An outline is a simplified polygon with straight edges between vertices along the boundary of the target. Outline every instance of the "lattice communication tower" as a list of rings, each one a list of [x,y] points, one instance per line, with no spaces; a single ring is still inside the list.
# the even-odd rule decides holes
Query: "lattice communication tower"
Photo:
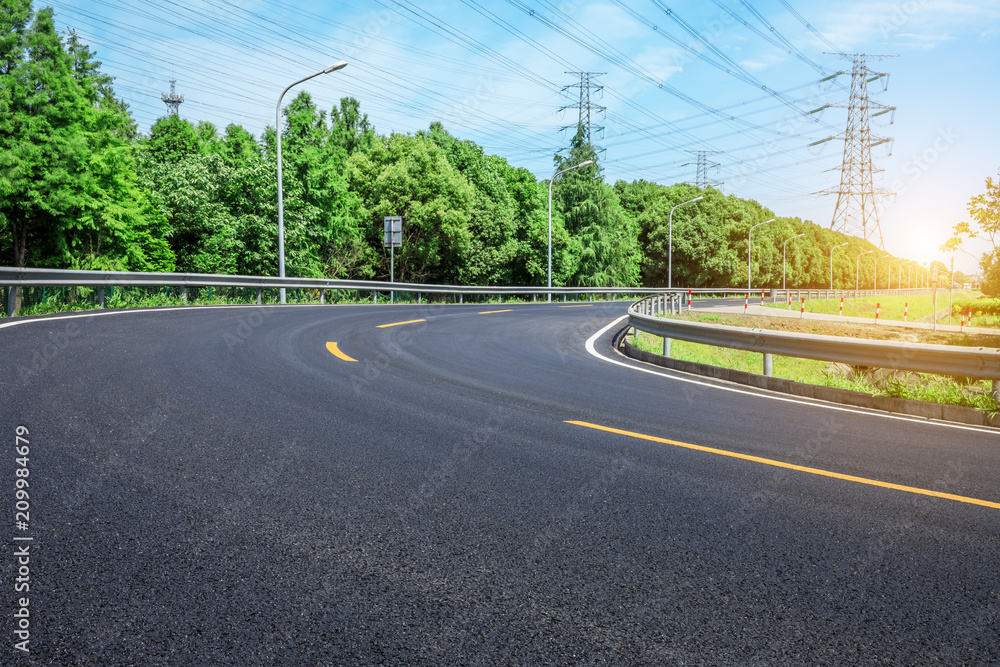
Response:
[[[180,95],[175,92],[175,86],[176,80],[172,79],[170,81],[170,93],[165,93],[161,94],[161,98],[167,106],[170,113],[174,115],[179,115],[179,105],[185,101],[184,95]]]

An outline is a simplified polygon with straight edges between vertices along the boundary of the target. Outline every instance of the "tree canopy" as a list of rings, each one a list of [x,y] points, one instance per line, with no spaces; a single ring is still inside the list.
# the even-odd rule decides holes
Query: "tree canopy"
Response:
[[[217,126],[165,114],[143,136],[92,51],[72,31],[61,37],[54,29],[51,10],[34,11],[29,0],[3,0],[0,21],[0,252],[12,265],[277,275],[277,139],[281,138],[286,272],[290,276],[389,279],[389,256],[381,242],[384,216],[403,217],[403,246],[396,251],[396,280],[477,285],[545,285],[548,278],[549,188],[552,192],[552,276],[554,285],[733,287],[747,284],[748,230],[776,214],[756,202],[685,184],[666,186],[647,181],[605,183],[600,159],[580,126],[565,153],[554,156],[553,174],[590,160],[590,165],[563,173],[550,183],[451,133],[439,121],[414,134],[378,134],[356,98],[343,98],[331,110],[320,109],[307,91],[299,92],[283,110],[281,125],[256,137],[239,125]],[[829,287],[831,248],[847,242],[831,256],[836,287],[872,286],[878,261],[880,286],[889,276],[873,245],[795,218],[781,218],[754,231],[751,266],[754,287],[797,287]],[[987,180],[988,193],[969,205],[978,230],[995,235],[996,186]],[[702,201],[675,209],[670,233],[670,210],[701,195]]]

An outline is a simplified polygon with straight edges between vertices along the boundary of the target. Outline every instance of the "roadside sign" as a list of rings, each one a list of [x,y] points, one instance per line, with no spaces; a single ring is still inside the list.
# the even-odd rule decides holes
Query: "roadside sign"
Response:
[[[386,216],[384,219],[384,238],[383,245],[390,248],[401,247],[402,220],[401,216]]]

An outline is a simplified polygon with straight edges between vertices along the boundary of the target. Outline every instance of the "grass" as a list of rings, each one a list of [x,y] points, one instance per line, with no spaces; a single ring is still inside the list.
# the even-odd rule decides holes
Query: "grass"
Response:
[[[907,320],[912,321],[931,316],[934,311],[934,299],[932,294],[915,294],[917,295],[895,296],[884,295],[853,298],[844,298],[843,316],[875,319],[876,306],[879,306],[879,319],[903,321],[904,307],[908,304]],[[807,300],[805,306],[807,312],[834,315],[839,315],[840,299],[825,299]],[[938,323],[948,323],[948,311],[951,297],[947,291],[939,291],[937,299],[937,310],[944,315],[938,319]],[[959,311],[960,304],[966,305],[976,301],[977,293],[964,290],[956,290],[954,294],[956,311]],[[787,309],[787,303],[771,303],[765,300],[765,306]],[[793,300],[792,309],[797,311],[801,303]],[[976,322],[976,326],[991,326],[983,322]],[[953,317],[953,324],[959,324],[957,317]]]
[[[764,316],[744,315],[728,313],[695,313],[689,315],[664,317],[742,327],[824,335],[880,340],[978,347],[1000,348],[1000,334],[973,334],[906,328],[884,324],[843,322],[832,320],[806,319]]]
[[[960,380],[947,377],[903,371],[890,371],[886,369],[857,369],[846,365],[814,360],[773,355],[772,372],[774,376],[811,384],[854,390],[870,394],[977,408],[986,412],[996,412],[1000,407],[991,395],[991,382]],[[763,355],[758,353],[673,340],[671,344],[671,357],[682,360],[755,373],[763,373]],[[651,352],[662,354],[662,339],[642,332],[636,346]],[[757,319],[772,320],[779,318],[764,318]]]

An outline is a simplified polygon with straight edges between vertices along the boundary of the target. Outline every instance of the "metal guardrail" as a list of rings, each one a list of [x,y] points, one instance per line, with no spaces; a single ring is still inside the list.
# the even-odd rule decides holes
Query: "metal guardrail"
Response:
[[[624,287],[569,287],[519,286],[510,287],[486,286],[444,285],[357,280],[323,279],[180,273],[155,273],[0,267],[0,285],[10,285],[7,313],[15,314],[15,287],[38,286],[77,286],[98,287],[98,305],[104,306],[104,288],[120,286],[179,287],[186,298],[187,288],[220,287],[257,289],[257,304],[261,303],[261,289],[306,289],[321,290],[321,304],[326,291],[349,290],[379,293],[454,294],[461,299],[463,295],[496,295],[519,296],[529,295],[656,294],[669,292],[662,288]]]
[[[267,277],[234,275],[98,271],[33,268],[0,267],[0,285],[7,285],[12,288],[26,286],[85,286],[98,288],[98,304],[104,306],[104,287],[126,286],[179,287],[185,297],[187,288],[208,287],[257,288],[257,303],[261,303],[261,289],[315,289],[321,291],[321,303],[324,291],[343,290],[370,291],[374,293],[429,293],[463,295],[507,295],[512,296],[535,295],[636,294],[671,294],[673,302],[680,308],[684,296],[744,296],[757,294],[743,289],[710,288],[680,289],[633,287],[568,287],[520,286],[509,287],[489,286],[439,285],[417,283],[387,283],[383,281]],[[830,290],[794,290],[770,290],[770,298],[774,301],[781,295],[793,294],[811,296],[859,296],[886,292]],[[7,313],[16,314],[14,289],[10,289]],[[908,290],[891,290],[892,294]]]
[[[1000,349],[870,340],[821,335],[753,329],[656,317],[656,313],[665,311],[657,295],[634,303],[628,310],[629,324],[635,329],[663,338],[784,356],[807,358],[848,364],[853,366],[876,367],[991,380],[996,384],[1000,379]],[[764,359],[765,375],[769,375],[768,360]]]

